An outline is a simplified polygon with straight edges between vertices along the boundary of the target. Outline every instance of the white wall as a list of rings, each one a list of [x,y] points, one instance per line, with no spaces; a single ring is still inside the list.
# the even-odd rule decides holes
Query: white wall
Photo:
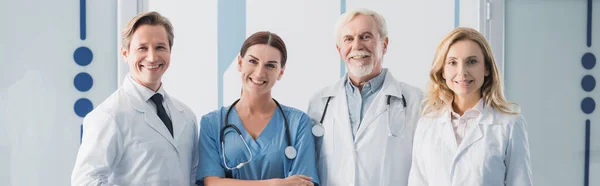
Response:
[[[80,14],[79,1],[41,1],[28,0],[24,1],[0,1],[0,19],[3,25],[0,31],[0,93],[0,186],[48,185],[70,185],[70,174],[73,167],[79,143],[81,118],[74,113],[74,102],[80,98],[88,98],[96,106],[116,89],[116,67],[115,56],[116,4],[112,1],[88,1],[87,6],[87,28],[85,41],[80,39]],[[93,77],[93,85],[88,92],[80,92],[74,86],[74,76],[81,72],[87,72]],[[83,45],[91,49],[93,56],[91,63],[84,67],[77,65],[74,60],[74,51]]]
[[[508,0],[506,6],[506,44],[505,79],[506,91],[508,99],[519,103],[528,125],[531,155],[535,185],[583,185],[584,169],[585,120],[589,119],[591,123],[591,153],[590,180],[589,185],[600,185],[600,132],[599,87],[596,83],[595,91],[587,92],[582,89],[581,81],[584,75],[592,75],[596,78],[596,82],[600,81],[600,65],[596,64],[595,68],[588,70],[583,68],[581,60],[584,53],[588,52],[595,53],[597,60],[600,53],[600,2],[594,0],[592,26],[592,46],[588,48],[586,42],[587,1],[583,0],[558,0],[552,1],[530,0]],[[596,110],[590,114],[584,114],[581,108],[581,103],[584,98],[589,96],[596,100]]]

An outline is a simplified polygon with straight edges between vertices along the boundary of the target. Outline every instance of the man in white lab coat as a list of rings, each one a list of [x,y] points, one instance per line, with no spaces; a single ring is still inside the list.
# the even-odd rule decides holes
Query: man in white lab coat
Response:
[[[197,154],[198,130],[195,116],[189,107],[167,94],[162,85],[161,78],[169,66],[171,50],[174,36],[172,26],[168,19],[155,12],[149,12],[138,15],[131,20],[123,31],[123,37],[121,53],[129,67],[130,71],[123,81],[122,86],[84,118],[82,142],[77,157],[71,180],[71,185],[110,185],[147,186],[154,185],[167,186],[194,185],[198,158]]]
[[[362,9],[344,13],[339,19],[336,30],[337,49],[341,58],[345,61],[348,73],[336,83],[319,91],[311,99],[307,114],[314,120],[313,133],[316,137],[319,177],[323,186],[351,185],[370,186],[406,185],[411,164],[412,138],[418,117],[420,104],[423,97],[422,91],[417,88],[396,80],[388,70],[382,67],[383,56],[386,52],[388,43],[387,30],[384,18],[375,12],[369,10]]]

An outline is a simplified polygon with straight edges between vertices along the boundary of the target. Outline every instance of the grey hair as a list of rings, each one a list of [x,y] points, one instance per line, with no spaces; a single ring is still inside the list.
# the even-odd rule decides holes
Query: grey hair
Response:
[[[381,38],[380,39],[386,38],[388,35],[387,25],[385,20],[383,16],[382,16],[376,12],[368,9],[357,9],[349,12],[347,12],[343,14],[338,18],[335,28],[335,35],[336,45],[339,46],[341,37],[341,33],[340,33],[343,26],[349,22],[355,17],[358,15],[364,15],[373,17],[374,20],[378,27],[379,28],[377,28]]]

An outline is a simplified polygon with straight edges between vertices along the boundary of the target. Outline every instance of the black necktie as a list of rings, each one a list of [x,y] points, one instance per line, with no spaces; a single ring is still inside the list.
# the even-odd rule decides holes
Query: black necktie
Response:
[[[165,109],[162,104],[163,100],[163,96],[161,94],[157,93],[150,98],[155,104],[157,108],[157,113],[159,118],[160,118],[167,128],[172,136],[173,136],[173,131],[172,122],[168,115],[167,114]]]

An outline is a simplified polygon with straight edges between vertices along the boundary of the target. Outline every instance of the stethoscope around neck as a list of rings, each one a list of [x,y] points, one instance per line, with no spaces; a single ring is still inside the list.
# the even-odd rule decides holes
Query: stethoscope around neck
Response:
[[[225,118],[225,126],[221,129],[220,136],[220,140],[222,152],[223,163],[226,169],[230,170],[239,169],[245,165],[252,161],[253,156],[252,152],[238,127],[228,122],[229,115],[232,109],[238,103],[240,99],[237,99],[228,109]],[[229,127],[233,128],[237,133],[244,144],[246,148],[249,153],[249,158],[247,161],[239,163],[239,164],[233,167],[228,167],[226,160],[225,147],[224,142],[225,130]],[[293,159],[296,157],[297,153],[296,149],[292,145],[291,147],[291,142],[288,122],[283,110],[279,103],[274,99],[273,99],[281,113],[284,119],[284,122],[286,134],[286,138],[287,146],[284,151],[285,155],[288,159]]]
[[[324,109],[319,124],[317,124],[313,125],[312,130],[312,134],[317,137],[321,137],[325,134],[325,130],[323,126],[323,122],[327,111],[328,105],[332,97],[333,96],[329,96],[328,98]],[[390,108],[391,102],[391,95],[387,95],[387,101],[388,123],[388,136],[398,137],[399,134],[395,134],[393,130],[391,128],[391,112]],[[401,98],[404,109],[406,110],[407,105],[406,100],[403,94]],[[404,123],[402,123],[403,128],[403,132],[406,126],[406,111],[404,111]]]

